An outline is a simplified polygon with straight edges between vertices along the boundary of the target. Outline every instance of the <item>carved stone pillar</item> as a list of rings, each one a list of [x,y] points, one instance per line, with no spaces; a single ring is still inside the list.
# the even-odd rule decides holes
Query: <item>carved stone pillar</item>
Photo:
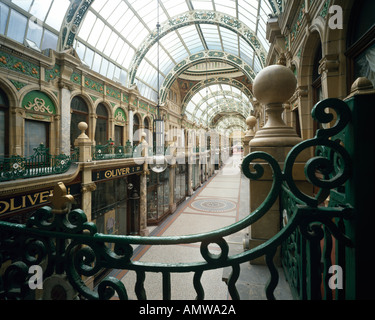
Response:
[[[263,128],[259,129],[250,143],[250,153],[258,151],[265,152],[271,155],[279,162],[282,168],[287,154],[292,147],[302,141],[293,128],[287,126],[282,119],[283,108],[283,104],[290,99],[295,92],[297,85],[296,79],[292,71],[284,65],[279,64],[270,66],[262,70],[257,76],[254,82],[253,88],[256,99],[265,106],[265,111],[267,114],[267,121]],[[276,234],[280,229],[280,219],[279,204],[277,200],[272,208],[260,219],[251,226],[249,232],[250,236],[249,245],[250,249],[262,244]],[[250,180],[250,208],[252,212],[258,208],[265,199],[273,183],[273,176],[271,172],[266,172],[260,180]],[[264,264],[264,258],[261,257],[251,262],[253,264]],[[269,167],[267,163],[259,163],[266,169]]]

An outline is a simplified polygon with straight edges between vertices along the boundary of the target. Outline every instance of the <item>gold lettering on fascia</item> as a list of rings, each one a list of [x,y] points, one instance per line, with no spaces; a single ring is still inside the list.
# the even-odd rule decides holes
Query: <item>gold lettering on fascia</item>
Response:
[[[25,195],[18,197],[12,198],[10,199],[0,200],[0,215],[3,214],[35,206],[45,203],[49,202],[49,196],[54,194],[52,189],[48,191],[38,192],[39,193]],[[70,195],[70,188],[68,188],[68,192]]]
[[[131,171],[132,168],[131,168],[127,167],[129,168],[124,168],[108,170],[105,172],[104,177],[108,179],[121,176],[127,175],[131,173],[135,170],[133,170]]]

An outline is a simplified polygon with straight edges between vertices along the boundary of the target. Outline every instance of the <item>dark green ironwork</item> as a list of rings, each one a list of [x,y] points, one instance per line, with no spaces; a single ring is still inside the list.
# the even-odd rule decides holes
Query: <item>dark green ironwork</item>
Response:
[[[127,142],[125,147],[123,146],[116,146],[113,140],[109,139],[106,145],[98,145],[94,147],[93,156],[93,160],[104,160],[115,159],[132,158],[133,156],[133,150],[130,141]]]
[[[316,105],[313,112],[313,118],[325,124],[333,119],[323,111],[327,107],[334,109],[337,114],[336,125],[328,129],[318,131],[315,138],[303,142],[293,148],[287,156],[283,170],[272,156],[264,152],[253,152],[245,158],[242,165],[242,171],[247,178],[257,180],[263,177],[264,167],[256,161],[266,162],[273,172],[272,187],[261,205],[242,220],[227,227],[203,234],[171,237],[151,237],[108,235],[98,233],[95,224],[88,222],[85,213],[78,209],[69,212],[61,203],[71,201],[70,197],[63,193],[64,189],[60,184],[54,191],[54,208],[45,207],[38,210],[25,226],[0,221],[0,262],[10,264],[0,279],[0,297],[4,299],[23,298],[31,294],[26,285],[29,275],[25,271],[31,265],[43,263],[45,279],[54,274],[66,274],[70,283],[81,296],[87,299],[110,299],[116,292],[121,299],[128,299],[128,290],[120,280],[109,277],[100,282],[97,291],[93,291],[86,286],[82,278],[93,276],[103,269],[111,268],[136,271],[137,279],[134,289],[138,299],[147,299],[147,294],[143,284],[147,273],[163,273],[163,299],[171,299],[171,273],[194,273],[193,283],[198,299],[205,299],[205,293],[201,281],[204,271],[230,267],[232,272],[228,280],[228,289],[233,299],[240,299],[236,286],[240,271],[240,265],[263,256],[270,272],[270,279],[265,288],[267,299],[275,299],[274,292],[280,278],[273,260],[278,247],[282,245],[285,256],[283,260],[289,271],[287,278],[302,294],[299,298],[309,299],[320,298],[320,267],[319,273],[315,270],[320,264],[320,240],[329,232],[345,248],[351,248],[354,244],[341,227],[342,222],[349,221],[353,218],[354,212],[351,204],[341,203],[325,207],[320,204],[333,192],[342,188],[351,176],[352,168],[351,157],[335,136],[347,128],[351,119],[351,113],[346,103],[336,99],[328,99]],[[285,224],[278,234],[255,248],[230,256],[228,243],[224,238],[248,227],[263,217],[271,208],[281,195],[281,207],[285,217]],[[149,263],[132,260],[134,245],[173,245],[199,243],[202,261],[191,263],[181,263],[171,264],[160,262]],[[292,170],[298,155],[310,147],[317,147],[317,155],[306,163],[305,171],[307,179],[320,190],[316,197],[312,197],[299,190],[293,179]],[[212,254],[208,248],[210,244],[217,244],[222,251],[216,255]],[[322,173],[323,179],[316,179],[316,170]]]
[[[25,178],[29,178],[64,173],[68,171],[72,163],[78,161],[78,152],[76,149],[70,156],[63,154],[53,156],[49,154],[49,149],[44,146],[44,144],[40,144],[38,148],[34,148],[34,154],[30,157],[13,156],[9,158],[0,159],[0,181],[7,181]]]

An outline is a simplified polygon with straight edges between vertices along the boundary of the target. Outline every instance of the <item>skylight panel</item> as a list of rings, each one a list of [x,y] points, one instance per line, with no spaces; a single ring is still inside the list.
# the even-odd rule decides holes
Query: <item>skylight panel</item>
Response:
[[[121,39],[119,38],[110,56],[110,58],[116,61],[121,51],[125,44],[125,42]]]
[[[97,18],[93,12],[91,11],[90,10],[87,14],[83,24],[82,25],[79,34],[79,36],[82,40],[87,41],[87,39],[89,36],[92,30],[92,27],[95,22]]]
[[[118,22],[114,26],[114,27],[118,32],[122,34],[122,32],[124,29],[128,24],[130,19],[131,19],[134,17],[134,13],[132,12],[130,8],[128,8],[124,14]]]
[[[107,20],[114,11],[117,10],[117,6],[118,6],[121,0],[111,0],[111,2],[112,3],[108,4],[102,8],[99,13],[103,18],[103,19]]]
[[[30,7],[33,1],[34,0],[12,0],[12,4],[13,3],[21,8],[27,12],[29,12]]]
[[[96,21],[94,26],[92,27],[92,31],[87,41],[90,44],[94,46],[96,46],[97,43],[102,31],[103,31],[105,25],[103,21],[102,20],[98,18]]]
[[[103,0],[101,1],[94,1],[91,6],[91,8],[98,12],[100,12],[105,5],[112,0]]]
[[[231,16],[236,17],[237,15],[236,5],[234,1],[232,0],[215,0],[215,7],[217,11],[225,13],[231,15]]]
[[[70,4],[70,0],[55,0],[53,3],[46,20],[46,24],[58,31],[60,31],[61,27],[65,14],[62,13],[66,13],[68,9]]]
[[[100,35],[100,38],[96,44],[96,49],[99,51],[103,51],[107,43],[109,38],[112,33],[113,32],[111,28],[106,25]]]
[[[167,1],[163,1],[163,4],[167,11],[170,17],[173,17],[186,12],[190,10],[189,9],[187,5],[185,0],[178,0],[180,1],[173,0],[169,0]]]
[[[117,44],[119,37],[115,32],[112,32],[112,33],[105,48],[103,52],[106,56],[110,56],[114,48]]]
[[[194,10],[214,10],[211,0],[193,0],[191,1],[194,8]]]
[[[11,10],[8,26],[7,36],[18,42],[23,43],[27,24],[27,18],[23,15],[14,10]]]
[[[26,37],[26,39],[33,41],[37,46],[39,49],[40,47],[43,31],[43,28],[39,25],[35,23],[31,20],[29,20],[28,29]]]
[[[96,72],[99,72],[100,71],[101,63],[103,58],[102,57],[99,53],[95,52],[92,66],[92,70]]]
[[[110,16],[107,20],[108,23],[113,26],[116,25],[126,12],[128,10],[128,6],[123,2],[121,0],[121,2],[116,9]],[[95,4],[95,1],[94,2]]]
[[[34,16],[43,21],[45,21],[46,17],[47,14],[50,8],[52,1],[53,0],[34,0],[34,1],[30,10],[30,14]]]

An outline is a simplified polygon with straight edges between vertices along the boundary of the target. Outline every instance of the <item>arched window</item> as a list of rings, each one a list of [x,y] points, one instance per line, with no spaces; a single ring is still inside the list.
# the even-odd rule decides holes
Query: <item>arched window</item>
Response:
[[[108,114],[107,109],[104,104],[99,104],[97,107],[97,112],[96,110],[97,117],[95,135],[95,140],[97,145],[103,145],[107,144],[108,138]]]
[[[150,145],[150,137],[151,133],[150,130],[151,130],[150,126],[150,122],[148,118],[145,118],[144,121],[144,131],[146,134],[146,140]]]
[[[347,53],[349,65],[348,90],[349,92],[353,82],[359,77],[365,77],[372,81],[372,82],[375,87],[375,17],[373,13],[375,9],[375,2],[372,0],[359,0],[355,2],[349,24],[351,27],[349,28],[348,41],[347,45],[348,49]]]
[[[135,114],[133,118],[133,144],[134,146],[139,144],[140,139],[140,135],[138,130],[140,129],[140,121],[138,115]]]
[[[88,108],[85,102],[81,97],[77,96],[72,99],[71,106],[72,113],[71,114],[71,127],[70,131],[71,141],[71,149],[74,149],[74,142],[80,134],[81,133],[79,129],[78,128],[78,124],[81,122],[86,122],[88,125],[88,114],[89,116]]]
[[[9,156],[9,125],[8,127],[9,119],[9,104],[8,99],[5,93],[0,89],[0,159],[5,158]]]

